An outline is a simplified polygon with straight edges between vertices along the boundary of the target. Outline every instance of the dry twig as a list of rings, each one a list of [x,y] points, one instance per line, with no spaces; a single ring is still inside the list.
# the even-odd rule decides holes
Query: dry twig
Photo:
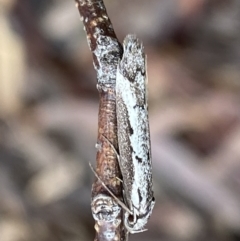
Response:
[[[95,223],[96,236],[95,240],[125,240],[126,236],[123,226],[122,213],[121,207],[103,186],[101,181],[105,184],[118,199],[122,201],[122,186],[120,180],[121,176],[116,155],[110,143],[117,149],[117,127],[116,116],[115,93],[116,69],[122,53],[122,48],[117,39],[111,23],[102,0],[76,0],[76,5],[79,10],[87,36],[88,43],[93,56],[93,62],[97,75],[97,86],[100,98],[99,114],[97,150],[97,163],[96,172],[99,178],[98,180],[96,179],[92,187],[92,211],[96,224]]]

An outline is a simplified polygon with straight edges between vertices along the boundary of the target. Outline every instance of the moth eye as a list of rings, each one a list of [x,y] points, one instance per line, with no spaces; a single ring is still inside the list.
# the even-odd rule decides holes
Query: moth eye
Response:
[[[129,223],[133,223],[134,221],[134,216],[133,215],[129,215],[128,218]]]

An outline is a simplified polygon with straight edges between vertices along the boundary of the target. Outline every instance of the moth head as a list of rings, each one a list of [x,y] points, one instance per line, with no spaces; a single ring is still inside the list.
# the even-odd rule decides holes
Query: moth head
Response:
[[[135,207],[133,210],[133,214],[129,213],[130,212],[125,212],[124,223],[125,226],[127,230],[131,233],[137,233],[146,231],[145,227],[152,213],[153,208],[155,203],[154,196],[153,198],[149,204],[148,205],[147,204],[143,213],[139,213],[139,212]]]

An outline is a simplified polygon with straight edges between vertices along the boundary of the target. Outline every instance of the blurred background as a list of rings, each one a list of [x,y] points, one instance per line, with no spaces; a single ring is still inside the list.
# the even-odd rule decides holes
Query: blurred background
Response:
[[[131,236],[129,240],[190,241],[240,241],[240,30],[240,0],[106,0],[105,4],[117,35],[121,42],[127,33],[135,33],[143,41],[148,58],[149,100],[153,163],[154,187],[157,202],[148,225],[149,231]],[[90,210],[90,198],[91,186],[94,176],[89,167],[87,162],[95,163],[98,107],[98,93],[96,89],[96,75],[78,11],[73,0],[0,0],[0,198],[0,241],[66,241],[93,240],[94,234],[93,221]]]

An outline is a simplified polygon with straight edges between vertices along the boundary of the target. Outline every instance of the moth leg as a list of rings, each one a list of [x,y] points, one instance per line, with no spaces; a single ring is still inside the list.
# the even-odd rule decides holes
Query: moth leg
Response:
[[[112,192],[105,184],[100,178],[92,166],[90,162],[89,165],[91,169],[97,178],[101,183],[103,186],[115,200],[122,208],[130,214],[133,215],[132,213],[126,205],[115,196]]]

